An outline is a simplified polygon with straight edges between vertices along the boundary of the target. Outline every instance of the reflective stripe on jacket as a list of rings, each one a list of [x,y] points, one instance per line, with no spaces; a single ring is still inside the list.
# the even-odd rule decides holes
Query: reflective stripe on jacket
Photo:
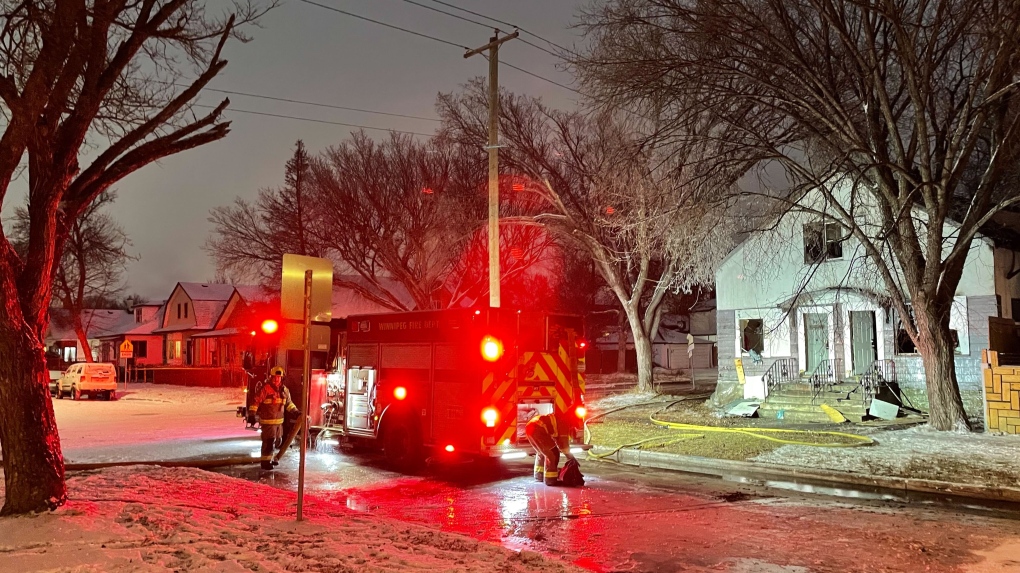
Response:
[[[561,434],[559,426],[560,426],[558,418],[554,413],[536,416],[528,423],[530,424],[535,423],[542,427],[551,437],[556,438],[567,435],[567,431]]]
[[[284,386],[277,388],[269,381],[261,387],[256,395],[254,402],[257,407],[257,416],[261,425],[281,425],[284,421],[284,412],[292,412],[297,411],[296,405],[292,402],[289,390]]]

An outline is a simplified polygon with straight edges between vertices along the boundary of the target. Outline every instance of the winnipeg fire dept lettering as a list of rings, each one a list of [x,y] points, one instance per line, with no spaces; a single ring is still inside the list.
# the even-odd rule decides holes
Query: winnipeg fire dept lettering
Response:
[[[379,323],[379,331],[386,331],[411,330],[431,329],[435,329],[439,327],[439,322],[434,320],[423,320],[421,321],[382,322]]]

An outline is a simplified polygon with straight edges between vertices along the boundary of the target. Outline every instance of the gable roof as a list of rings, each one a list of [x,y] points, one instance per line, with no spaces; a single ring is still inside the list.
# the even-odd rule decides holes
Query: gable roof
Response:
[[[221,301],[225,302],[234,293],[235,286],[227,284],[216,284],[198,283],[180,282],[178,284],[185,292],[192,301]]]
[[[134,324],[134,314],[120,309],[82,309],[81,318],[88,339],[96,339],[106,337],[130,328]],[[73,341],[78,339],[74,331],[70,312],[65,309],[51,309],[51,318],[46,340],[51,341]]]

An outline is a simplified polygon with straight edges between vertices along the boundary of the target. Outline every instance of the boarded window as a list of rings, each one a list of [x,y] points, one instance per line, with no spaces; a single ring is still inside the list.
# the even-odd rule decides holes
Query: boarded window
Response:
[[[904,323],[900,315],[897,311],[893,310],[892,313],[894,319],[895,331],[895,350],[896,354],[919,354],[916,346],[906,331]],[[950,329],[951,344],[954,346],[954,352],[958,354],[962,353],[960,332],[956,329]],[[910,319],[913,324],[914,315],[912,306],[908,305],[908,310],[910,314]],[[955,306],[953,312],[956,313]]]
[[[759,354],[764,354],[764,342],[763,321],[760,319],[740,319],[741,349],[744,352],[754,351]]]
[[[842,242],[844,233],[841,224],[834,222],[815,222],[804,225],[803,231],[804,243],[804,263],[815,263],[827,260],[843,258],[843,249]]]

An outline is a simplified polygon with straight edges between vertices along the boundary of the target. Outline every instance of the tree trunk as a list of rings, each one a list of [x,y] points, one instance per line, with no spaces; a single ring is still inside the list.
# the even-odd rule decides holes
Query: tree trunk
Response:
[[[64,503],[67,497],[64,479],[64,465],[54,412],[48,389],[48,377],[44,349],[37,338],[26,327],[21,331],[9,329],[9,325],[0,329],[0,356],[4,356],[4,365],[0,372],[0,402],[3,406],[3,414],[0,418],[0,444],[3,453],[6,500],[0,515],[21,514],[30,512],[51,510]]]
[[[90,363],[94,362],[94,358],[92,354],[92,350],[89,344],[86,332],[81,322],[80,313],[78,313],[77,317],[73,318],[74,326],[74,330],[79,342],[85,362]]]
[[[626,372],[626,353],[628,341],[627,326],[628,322],[626,314],[622,311],[618,311],[618,340],[617,367],[616,371],[621,374]]]
[[[638,377],[637,388],[639,392],[649,392],[653,390],[653,373],[652,346],[648,334],[639,329],[635,331],[635,350],[637,362],[637,371]]]
[[[971,430],[963,405],[955,371],[955,350],[949,326],[949,311],[938,313],[927,312],[915,305],[915,320],[917,328],[917,349],[922,358],[925,372],[927,396],[929,401],[929,422],[936,430],[945,431],[959,429]]]

